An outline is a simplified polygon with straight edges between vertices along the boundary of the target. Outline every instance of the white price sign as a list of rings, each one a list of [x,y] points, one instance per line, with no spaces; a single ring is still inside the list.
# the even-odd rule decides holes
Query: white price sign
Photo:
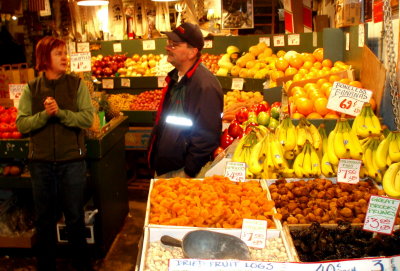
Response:
[[[267,226],[267,222],[266,220],[244,219],[243,219],[241,235],[241,239],[250,247],[259,248],[261,249],[265,247],[266,242]]]
[[[359,174],[362,160],[346,159],[340,159],[338,167],[337,180],[339,182],[354,184],[358,183],[359,181]]]
[[[313,32],[312,37],[312,39],[313,47],[317,47],[318,41],[318,36],[317,32]]]
[[[243,90],[244,80],[243,78],[233,78],[232,81],[231,89],[234,90]]]
[[[245,181],[246,163],[238,162],[227,162],[226,168],[225,171],[225,177],[227,177],[231,179],[232,181],[241,182]]]
[[[288,45],[294,46],[299,45],[300,45],[300,34],[292,34],[287,36],[288,38]]]
[[[364,24],[359,24],[358,31],[358,47],[363,47],[365,42],[365,28]]]
[[[114,89],[114,80],[112,79],[102,79],[102,85],[104,89]]]
[[[9,84],[9,93],[10,99],[20,99],[24,89],[25,88],[27,84]]]
[[[273,39],[274,47],[281,47],[285,46],[285,42],[284,35],[276,35],[278,36],[273,36]]]
[[[131,80],[128,78],[121,78],[121,87],[130,87],[131,85]]]
[[[113,50],[115,53],[120,52],[122,52],[122,44],[120,43],[114,43],[113,46]]]
[[[143,50],[154,50],[156,49],[155,40],[144,40],[143,43]]]
[[[85,43],[77,43],[77,52],[80,53],[86,52],[90,52],[90,46],[88,42],[83,42]]]
[[[270,47],[271,41],[269,37],[260,37],[259,39],[259,43],[263,43],[261,42],[265,43],[268,47]]]
[[[280,271],[287,271],[287,263],[271,262],[244,261],[234,260],[214,260],[192,259],[170,259],[169,264],[168,271],[197,271],[201,270],[214,271],[263,271],[267,270]]]
[[[213,40],[204,40],[204,48],[213,48]]]
[[[364,103],[369,101],[372,95],[372,91],[352,86],[338,82],[334,82],[328,101],[327,108],[336,111],[349,115],[356,116],[360,113]]]
[[[350,49],[350,33],[346,33],[345,36],[345,47],[346,51],[349,51]]]
[[[165,81],[166,76],[161,76],[157,77],[157,82],[158,88],[162,88],[166,86],[167,84],[166,79]]]
[[[91,71],[91,54],[90,52],[86,52],[84,53],[71,53],[70,55],[71,71],[78,72],[84,72]]]
[[[391,234],[393,230],[395,219],[399,208],[400,200],[395,199],[391,198],[371,195],[366,216],[363,228],[364,230],[376,232],[384,234]]]

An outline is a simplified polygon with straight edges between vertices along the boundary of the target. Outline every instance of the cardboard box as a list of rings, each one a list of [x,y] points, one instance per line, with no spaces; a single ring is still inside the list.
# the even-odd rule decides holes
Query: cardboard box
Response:
[[[152,128],[150,127],[130,127],[128,132],[125,135],[125,148],[127,149],[142,150],[146,150],[148,145],[148,141],[149,141],[152,130]]]
[[[32,248],[35,242],[36,238],[35,232],[36,231],[32,230],[31,231],[24,233],[19,236],[11,236],[13,237],[5,236],[0,236],[0,248]]]
[[[360,22],[361,10],[361,4],[362,3],[357,0],[338,0],[336,3],[336,27],[345,27],[349,26],[358,25]]]

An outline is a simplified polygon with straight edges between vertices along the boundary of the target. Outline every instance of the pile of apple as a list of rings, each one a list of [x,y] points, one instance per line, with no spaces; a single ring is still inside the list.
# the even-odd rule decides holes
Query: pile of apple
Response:
[[[137,95],[136,99],[134,99],[130,106],[130,110],[145,110],[154,111],[158,110],[159,105],[160,105],[162,94],[162,90],[157,89],[155,90],[145,91]]]
[[[219,67],[218,63],[220,59],[221,59],[223,55],[214,55],[206,53],[202,54],[202,62],[213,74],[217,74]]]
[[[0,106],[0,139],[18,139],[22,137],[22,135],[17,129],[16,123],[15,123],[17,115],[17,108],[15,107],[4,108],[3,106]]]
[[[92,74],[96,77],[124,77],[147,76],[154,76],[154,69],[162,57],[162,55],[146,54],[140,56],[139,54],[135,54],[131,57],[129,57],[124,54],[115,54],[112,56],[104,56],[100,55],[92,57]]]
[[[220,138],[220,144],[218,148],[214,151],[214,157],[215,157],[233,143],[236,138],[240,139],[243,135],[248,133],[250,131],[250,127],[255,126],[262,125],[267,127],[271,129],[275,129],[279,124],[279,120],[281,109],[281,102],[275,102],[270,105],[267,101],[263,101],[248,108],[243,107],[237,112],[234,120],[229,124],[228,128],[224,129]]]

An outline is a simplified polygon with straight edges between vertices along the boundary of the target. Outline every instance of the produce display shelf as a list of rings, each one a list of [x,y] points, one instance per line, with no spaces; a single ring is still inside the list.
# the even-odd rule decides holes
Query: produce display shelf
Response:
[[[32,248],[36,240],[36,232],[35,230],[31,230],[29,231],[21,234],[17,236],[0,236],[0,248]]]
[[[156,118],[156,115],[157,111],[138,111],[134,110],[136,111],[122,111],[123,115],[128,117],[129,124],[131,125],[138,126],[153,126]]]
[[[5,158],[25,158],[28,156],[28,152],[29,140],[28,138],[24,139],[1,139],[0,142],[0,157]]]
[[[14,176],[0,176],[0,185],[1,189],[16,189],[14,188],[21,189],[31,189],[32,187],[32,185],[30,177]]]

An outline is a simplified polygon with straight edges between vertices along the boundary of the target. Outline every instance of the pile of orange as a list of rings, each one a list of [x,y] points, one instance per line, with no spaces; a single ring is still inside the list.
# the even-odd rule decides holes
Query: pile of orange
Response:
[[[267,199],[266,193],[257,181],[239,182],[232,182],[229,178],[218,176],[208,177],[203,180],[179,178],[167,179],[161,179],[155,182],[150,195],[150,201],[151,207],[149,221],[152,224],[183,226],[205,227],[228,228],[241,228],[243,218],[254,219],[267,220],[268,228],[275,228],[273,217],[281,218],[274,209],[274,202]]]

